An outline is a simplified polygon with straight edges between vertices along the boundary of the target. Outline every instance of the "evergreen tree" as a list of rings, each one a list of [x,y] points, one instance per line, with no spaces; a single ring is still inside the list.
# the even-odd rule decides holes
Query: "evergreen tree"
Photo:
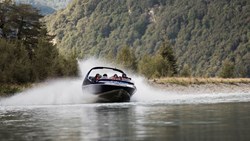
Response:
[[[159,54],[164,58],[164,60],[168,62],[169,68],[169,69],[165,71],[169,71],[170,76],[172,75],[176,75],[177,73],[177,68],[176,59],[174,55],[173,49],[172,49],[171,45],[168,40],[165,39],[162,44],[159,50]]]
[[[0,39],[0,82],[19,83],[27,82],[30,81],[30,73],[31,63],[28,56],[28,52],[26,50],[24,45],[18,41],[13,42],[7,41],[3,39]]]
[[[124,68],[130,69],[132,70],[136,70],[136,58],[134,52],[131,50],[130,50],[128,46],[124,46],[124,48],[123,46],[119,52],[118,51],[117,58],[117,63],[121,64]]]
[[[184,64],[183,68],[180,73],[180,76],[185,77],[190,77],[191,75],[191,70],[189,65],[188,64]]]
[[[49,76],[53,76],[52,68],[53,64],[57,58],[57,51],[55,47],[53,47],[51,43],[49,43],[42,39],[39,39],[37,47],[34,53],[33,61],[32,62],[34,66],[34,74],[36,74],[35,76],[35,80],[43,80],[47,78]]]
[[[148,78],[152,78],[154,73],[155,72],[153,67],[151,66],[153,65],[152,58],[148,55],[147,54],[143,56],[138,63],[138,71],[139,73],[144,75],[144,76]]]
[[[11,13],[9,12],[13,9],[12,4],[12,0],[5,0],[2,2],[0,2],[0,37],[4,37],[6,38],[7,36],[5,32],[8,29],[4,28],[8,25],[8,22],[9,18],[5,18]]]
[[[16,5],[10,1],[5,1],[2,3],[0,3],[0,68],[0,83],[24,83],[29,82],[40,81],[49,78],[47,77],[68,76],[75,76],[78,72],[77,61],[75,58],[65,57],[59,54],[57,48],[50,42],[55,36],[49,36],[47,30],[40,21],[41,16],[35,8],[33,8],[29,5]]]
[[[160,55],[159,54],[152,57],[152,63],[151,67],[153,67],[153,72],[152,77],[156,77],[157,78],[161,77],[172,76],[173,73],[169,64],[169,62]]]
[[[38,10],[34,8],[30,5],[22,4],[16,5],[10,1],[4,1],[4,2],[0,4],[0,28],[2,31],[2,36],[7,39],[15,39],[22,40],[30,54],[31,56],[33,48],[35,47],[38,42],[38,36],[40,32],[42,26],[40,21],[39,21],[42,16],[43,15],[40,15]]]
[[[231,62],[227,60],[225,61],[224,61],[220,72],[219,75],[220,77],[225,78],[234,78],[235,76],[235,65]]]
[[[139,62],[138,65],[138,69],[139,73],[143,74],[146,77],[150,79],[151,78],[157,78],[164,77],[172,75],[172,73],[169,66],[167,61],[160,55],[159,54],[157,55],[152,56],[146,55],[145,54]]]

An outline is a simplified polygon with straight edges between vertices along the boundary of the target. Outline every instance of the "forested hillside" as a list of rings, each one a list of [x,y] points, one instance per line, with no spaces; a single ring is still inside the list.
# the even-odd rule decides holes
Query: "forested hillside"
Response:
[[[94,56],[118,59],[119,52],[125,46],[131,48],[135,54],[137,61],[145,59],[145,54],[157,55],[163,40],[169,40],[177,60],[177,64],[179,72],[190,72],[194,76],[214,76],[223,75],[223,70],[229,72],[236,77],[250,77],[250,2],[246,0],[185,0],[93,0],[75,0],[65,9],[45,18],[50,33],[56,35],[56,43],[59,48],[68,52],[72,52],[80,57]]]
[[[71,0],[14,0],[18,3],[27,4],[29,4],[37,8],[41,11],[41,13],[45,15],[53,13],[57,10],[59,10],[65,8],[70,1],[73,1]]]
[[[66,76],[76,76],[78,72],[77,62],[75,58],[63,56],[64,55],[59,54],[58,50],[51,42],[53,36],[48,35],[47,29],[44,24],[40,20],[42,17],[37,10],[30,5],[21,4],[17,5],[12,3],[13,2],[9,0],[7,0],[0,4],[0,85],[5,84],[18,84],[34,82],[38,82],[46,79],[51,78]]]

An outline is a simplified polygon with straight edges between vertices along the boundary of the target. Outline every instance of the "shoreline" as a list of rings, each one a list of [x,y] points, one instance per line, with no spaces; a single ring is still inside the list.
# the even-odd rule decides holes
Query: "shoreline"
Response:
[[[243,78],[245,79],[239,78],[232,79],[212,78],[163,78],[159,79],[149,80],[149,84],[155,87],[171,93],[182,94],[207,94],[226,93],[250,93],[250,79],[248,78]]]

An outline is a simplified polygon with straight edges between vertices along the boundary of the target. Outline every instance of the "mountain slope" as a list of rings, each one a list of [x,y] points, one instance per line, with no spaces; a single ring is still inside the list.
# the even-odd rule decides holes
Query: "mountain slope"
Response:
[[[58,47],[64,50],[73,52],[82,57],[95,55],[98,56],[106,56],[113,53],[116,55],[120,48],[125,45],[135,49],[138,58],[146,53],[155,54],[159,48],[163,39],[167,37],[173,46],[180,69],[186,64],[191,68],[193,76],[216,76],[220,71],[224,61],[230,61],[235,65],[237,77],[250,77],[250,22],[250,5],[248,0],[222,0],[218,1],[208,0],[195,0],[191,1],[187,0],[167,0],[139,0],[135,1],[131,0],[125,0],[121,1],[113,0],[75,0],[64,10],[56,13],[46,18],[47,25],[51,33],[56,35],[56,40]]]

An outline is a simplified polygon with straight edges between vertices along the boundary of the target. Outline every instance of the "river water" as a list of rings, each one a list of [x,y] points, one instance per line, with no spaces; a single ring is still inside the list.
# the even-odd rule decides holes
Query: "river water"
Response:
[[[0,112],[0,139],[3,140],[64,140],[76,141],[83,140],[112,140],[116,141],[121,140],[161,140],[205,141],[250,141],[250,102],[210,104],[174,104],[156,103],[132,102],[130,103],[124,103],[102,104],[95,103],[91,104],[67,105],[26,106],[14,106],[1,107]]]
[[[33,88],[9,98],[0,99],[0,141],[16,140],[20,141],[35,140],[37,141],[42,140],[68,140],[72,141],[87,140],[105,140],[109,141],[142,140],[151,140],[156,141],[161,140],[165,141],[169,140],[182,141],[250,141],[250,92],[239,93],[235,92],[229,93],[218,93],[208,94],[204,93],[184,94],[176,94],[154,88],[145,83],[143,78],[132,76],[133,77],[138,90],[129,103],[95,103],[95,98],[91,95],[82,93],[81,86],[83,76],[75,79],[67,79],[53,80],[42,83]],[[105,62],[101,62],[94,60],[90,60],[80,63],[82,74],[86,74],[86,71],[93,66],[93,64],[101,66]]]

